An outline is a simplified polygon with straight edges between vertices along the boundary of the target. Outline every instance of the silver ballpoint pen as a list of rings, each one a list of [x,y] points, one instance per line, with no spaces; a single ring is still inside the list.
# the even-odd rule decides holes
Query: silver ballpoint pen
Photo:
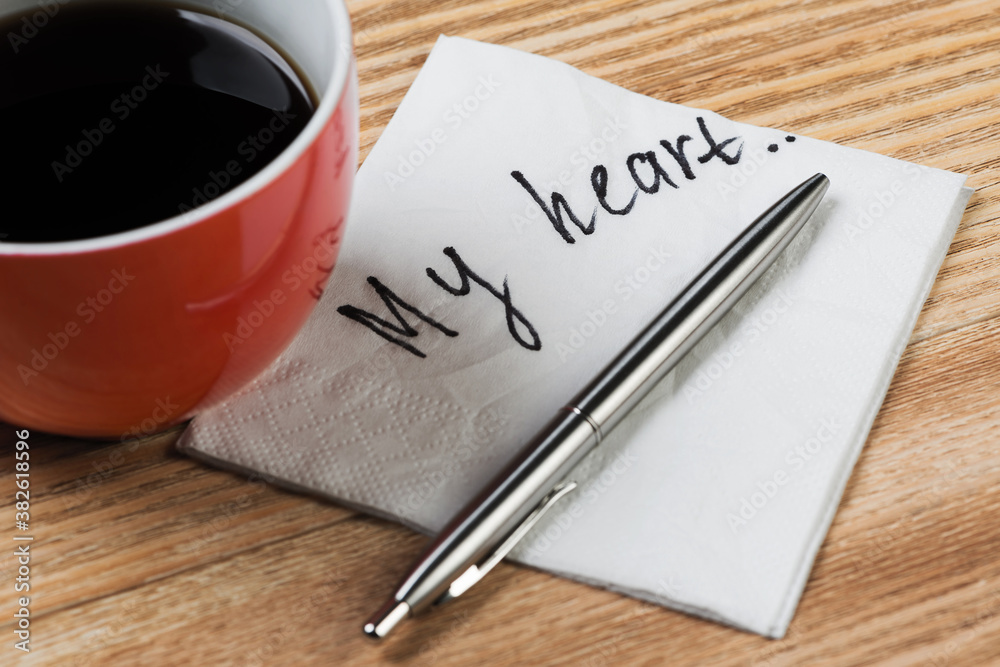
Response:
[[[492,482],[457,514],[425,550],[388,601],[363,628],[366,635],[383,638],[404,618],[463,594],[500,561],[554,503],[577,487],[568,477],[572,470],[726,313],[771,264],[812,215],[829,186],[828,178],[817,173],[787,194],[752,223],[671,302],[603,371],[545,426]]]

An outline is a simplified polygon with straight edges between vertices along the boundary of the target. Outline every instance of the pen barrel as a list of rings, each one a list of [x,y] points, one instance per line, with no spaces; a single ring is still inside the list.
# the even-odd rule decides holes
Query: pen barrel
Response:
[[[493,551],[539,504],[542,500],[598,442],[598,435],[586,417],[568,410],[561,410],[527,445],[519,456],[495,477],[490,484],[461,511],[426,549],[416,566],[397,589],[397,599],[405,598],[414,614],[443,597],[452,580],[438,576],[443,572],[462,572],[486,559]]]
[[[607,433],[644,398],[731,308],[772,264],[774,260],[791,241],[816,209],[829,185],[826,175],[817,174],[794,189],[756,219],[701,272],[596,378],[573,399],[572,405],[591,418],[601,432]]]

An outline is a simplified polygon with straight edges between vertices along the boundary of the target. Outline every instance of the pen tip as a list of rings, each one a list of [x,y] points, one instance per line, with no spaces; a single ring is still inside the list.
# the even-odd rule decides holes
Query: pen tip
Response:
[[[408,615],[410,611],[410,607],[408,602],[392,599],[380,609],[373,616],[364,626],[363,630],[366,635],[375,639],[381,639],[388,635],[399,622]]]
[[[809,185],[822,187],[824,191],[828,188],[830,184],[830,180],[825,174],[820,172],[821,173],[817,173],[806,182]]]

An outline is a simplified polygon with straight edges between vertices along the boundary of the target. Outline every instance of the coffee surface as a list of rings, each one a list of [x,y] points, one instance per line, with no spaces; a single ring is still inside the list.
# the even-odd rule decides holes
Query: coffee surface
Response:
[[[293,141],[314,113],[314,101],[293,68],[275,50],[249,30],[215,17],[165,5],[122,3],[52,3],[54,14],[41,21],[39,9],[0,22],[0,33],[7,43],[0,46],[0,132],[3,136],[0,169],[5,197],[0,216],[0,242],[40,243],[98,237],[152,224],[187,212],[236,187],[260,171]]]

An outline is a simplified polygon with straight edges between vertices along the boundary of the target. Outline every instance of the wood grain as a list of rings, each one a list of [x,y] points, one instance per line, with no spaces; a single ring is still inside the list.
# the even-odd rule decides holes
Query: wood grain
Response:
[[[137,443],[108,445],[33,434],[32,652],[25,657],[12,648],[13,560],[8,549],[0,557],[4,594],[0,596],[0,664],[99,665],[581,664],[586,665],[1000,665],[1000,114],[1000,7],[995,0],[844,1],[826,0],[526,1],[350,1],[360,75],[362,160],[378,138],[441,32],[495,42],[556,58],[639,93],[720,112],[736,120],[770,126],[967,174],[974,195],[911,339],[821,552],[790,630],[784,640],[768,640],[506,563],[464,599],[403,627],[390,641],[375,645],[360,635],[360,624],[423,544],[423,539],[397,526],[206,467],[171,451],[180,429]],[[3,496],[12,490],[13,426],[0,425]]]

